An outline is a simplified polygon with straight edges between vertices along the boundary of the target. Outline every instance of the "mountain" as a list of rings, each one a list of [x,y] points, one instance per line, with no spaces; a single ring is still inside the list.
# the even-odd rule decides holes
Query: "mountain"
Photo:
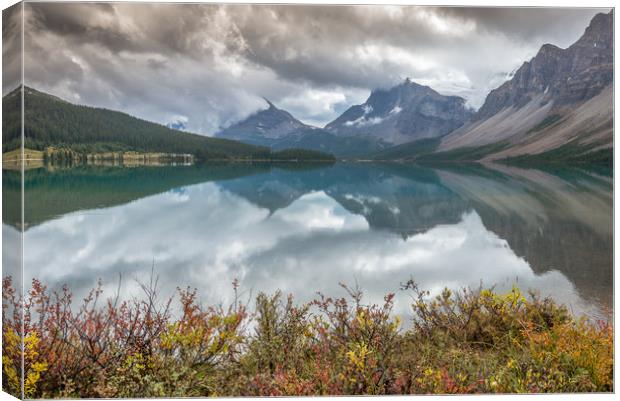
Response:
[[[442,138],[437,155],[433,158],[492,160],[507,159],[515,161],[541,160],[586,161],[591,159],[609,161],[612,153],[613,131],[613,11],[607,14],[597,14],[577,42],[565,49],[549,44],[543,45],[535,57],[521,66],[511,79],[489,93],[482,107],[472,116],[471,121]]]
[[[202,159],[274,159],[281,160],[287,158],[311,160],[333,160],[333,156],[326,154],[297,149],[288,149],[277,152],[273,152],[268,148],[226,139],[208,137],[181,131],[137,118],[121,112],[72,104],[59,98],[24,86],[24,142],[26,149],[43,150],[50,146],[67,149],[80,153],[121,152],[125,151],[179,153],[192,154]],[[19,88],[3,97],[3,153],[20,147],[21,92]]]
[[[218,158],[263,156],[270,153],[267,149],[224,139],[212,138],[171,129],[162,125],[140,119],[118,111],[72,104],[57,97],[41,92],[29,87],[24,87],[24,122],[25,148],[43,150],[49,146],[69,148],[78,152],[93,153],[108,151],[125,151],[129,150],[145,152],[188,153],[207,158]],[[20,127],[20,88],[3,96],[3,153],[19,147]]]
[[[384,141],[380,141],[373,138],[339,137],[323,129],[302,123],[288,112],[278,108],[267,99],[268,108],[257,112],[242,120],[216,133],[217,137],[237,140],[250,144],[269,147],[274,150],[293,148],[327,152],[343,157],[363,155],[377,151],[388,146]]]
[[[238,140],[251,144],[269,147],[273,149],[296,148],[329,152],[341,157],[357,157],[382,151],[392,145],[423,138],[436,138],[449,132],[460,126],[471,116],[472,112],[466,108],[464,99],[454,96],[443,96],[427,86],[419,85],[408,79],[401,84],[388,90],[381,89],[373,91],[365,104],[351,107],[323,129],[302,123],[288,112],[280,109],[267,100],[268,108],[261,110],[217,133],[216,137]]]
[[[266,145],[271,143],[275,140],[282,138],[301,129],[312,129],[313,127],[307,125],[296,119],[288,112],[278,108],[272,103],[269,100],[265,99],[268,104],[268,108],[257,112],[242,120],[216,133],[216,136],[224,138],[237,140],[257,144]]]
[[[355,136],[359,137],[366,136],[394,144],[400,144],[420,139],[441,137],[459,127],[469,119],[473,112],[466,107],[464,98],[453,96],[444,96],[427,86],[420,85],[407,78],[402,84],[389,89],[375,89],[364,104],[353,106],[325,127],[327,131],[341,137]]]

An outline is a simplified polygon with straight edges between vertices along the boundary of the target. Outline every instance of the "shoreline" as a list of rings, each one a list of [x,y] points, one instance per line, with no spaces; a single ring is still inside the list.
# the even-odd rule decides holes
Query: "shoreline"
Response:
[[[537,169],[548,167],[594,167],[605,168],[614,166],[606,163],[597,163],[582,161],[569,163],[561,160],[538,161],[530,163],[517,163],[506,160],[487,161],[483,160],[428,160],[422,161],[402,159],[375,159],[348,157],[336,157],[332,160],[324,159],[305,159],[293,158],[289,159],[271,158],[254,159],[250,158],[219,158],[201,159],[189,154],[182,154],[126,151],[94,153],[79,153],[65,149],[49,148],[45,151],[38,151],[30,149],[24,149],[23,158],[20,149],[4,152],[2,156],[2,169],[20,170],[22,161],[26,169],[39,168],[49,164],[58,166],[65,164],[79,165],[81,164],[111,166],[150,166],[191,165],[214,162],[243,163],[354,163],[385,163],[405,165],[430,166],[478,165],[482,166],[495,165],[518,168]]]

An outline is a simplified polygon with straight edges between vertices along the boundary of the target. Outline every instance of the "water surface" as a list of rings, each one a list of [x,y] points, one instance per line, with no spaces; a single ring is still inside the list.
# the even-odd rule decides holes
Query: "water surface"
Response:
[[[330,295],[344,295],[339,282],[362,287],[369,301],[378,301],[388,292],[397,292],[397,312],[406,313],[410,297],[398,291],[400,283],[412,278],[434,294],[445,288],[477,287],[481,282],[504,292],[515,285],[524,290],[532,289],[568,305],[573,311],[598,317],[611,307],[613,294],[612,234],[613,182],[610,172],[560,168],[541,170],[493,166],[447,166],[432,168],[396,164],[340,163],[332,165],[213,164],[167,167],[85,167],[28,170],[25,177],[24,280],[37,278],[53,287],[67,283],[80,297],[101,278],[107,295],[114,295],[120,280],[122,296],[139,295],[137,281],[148,281],[153,264],[164,296],[173,293],[177,287],[197,287],[204,302],[225,303],[232,299],[231,281],[238,278],[246,296],[281,290],[302,301],[312,299],[318,291]],[[16,200],[19,192],[19,174],[4,170],[5,207],[3,217],[4,240],[18,242],[20,221]]]

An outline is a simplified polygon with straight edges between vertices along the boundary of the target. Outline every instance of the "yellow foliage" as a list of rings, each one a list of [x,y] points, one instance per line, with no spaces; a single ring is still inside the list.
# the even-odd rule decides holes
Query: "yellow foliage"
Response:
[[[3,364],[3,371],[6,376],[8,385],[9,392],[21,395],[21,379],[22,357],[22,348],[23,350],[24,384],[23,393],[24,397],[31,398],[36,394],[37,386],[42,373],[46,371],[48,367],[48,363],[38,361],[39,354],[38,349],[40,338],[36,332],[29,332],[23,339],[23,349],[20,336],[13,330],[4,331],[3,342],[4,340],[2,360]]]
[[[364,368],[366,358],[370,353],[366,344],[362,343],[363,344],[355,344],[354,349],[347,352],[346,355],[348,356],[349,360],[358,370],[362,371]]]
[[[20,375],[21,371],[21,337],[13,330],[6,330],[3,334],[3,353],[2,358],[3,366],[3,370],[8,386],[8,392],[17,396],[21,396],[21,379]]]

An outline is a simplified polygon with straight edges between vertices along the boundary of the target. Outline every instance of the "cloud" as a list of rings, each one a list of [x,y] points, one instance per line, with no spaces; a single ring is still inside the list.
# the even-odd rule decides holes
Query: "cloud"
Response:
[[[589,21],[594,14],[601,12],[609,12],[608,8],[548,7],[523,7],[515,8],[493,7],[439,7],[434,10],[440,15],[457,19],[457,20],[474,22],[478,31],[493,34],[498,34],[514,38],[521,42],[535,41],[542,43],[552,43],[562,47],[567,47],[579,38],[583,33]],[[560,20],[564,30],[559,28]]]
[[[20,84],[22,79],[21,44],[22,13],[21,2],[3,10],[2,18],[2,54],[3,72],[2,76],[3,86],[3,95],[15,89]]]
[[[8,276],[12,277],[15,288],[21,288],[22,265],[21,254],[22,237],[21,233],[11,226],[4,224],[2,226],[2,240],[3,244],[2,257],[2,272],[3,278]]]
[[[324,125],[326,121],[330,121],[334,115],[339,115],[353,104],[363,103],[369,95],[369,91],[365,89],[359,89],[351,88],[344,91],[340,88],[314,89],[309,87],[295,91],[293,95],[283,97],[278,103],[278,107],[282,108],[290,112],[295,116],[303,116],[303,120],[308,124],[320,126]]]
[[[188,117],[186,116],[179,115],[177,116],[173,116],[170,121],[166,124],[169,128],[180,130],[186,130],[187,128]]]
[[[308,123],[323,125],[336,117],[350,105],[362,102],[373,88],[392,86],[407,77],[447,94],[463,95],[473,107],[480,106],[491,85],[498,85],[524,61],[533,56],[543,43],[550,42],[565,46],[578,38],[598,9],[520,9],[442,8],[402,6],[223,5],[203,4],[89,3],[57,4],[51,3],[26,3],[26,80],[28,84],[75,102],[123,110],[140,117],[165,124],[177,115],[188,116],[187,129],[208,135],[264,107],[261,97],[266,97]]]

